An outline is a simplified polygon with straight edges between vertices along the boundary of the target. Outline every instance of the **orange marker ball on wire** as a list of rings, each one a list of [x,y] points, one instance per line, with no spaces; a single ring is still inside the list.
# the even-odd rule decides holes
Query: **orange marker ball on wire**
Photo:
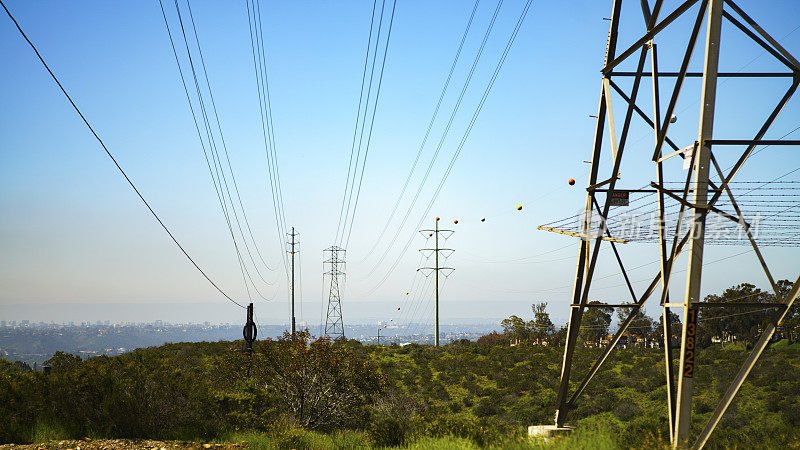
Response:
[[[575,185],[575,180],[573,179],[569,179],[568,182],[568,184],[572,186],[573,185]]]
[[[441,219],[438,217],[436,217],[436,221],[439,221]]]
[[[523,207],[522,205],[518,205],[517,208],[518,211],[520,211],[524,208]]]
[[[458,220],[456,220],[458,219],[454,220],[454,224],[458,224]]]

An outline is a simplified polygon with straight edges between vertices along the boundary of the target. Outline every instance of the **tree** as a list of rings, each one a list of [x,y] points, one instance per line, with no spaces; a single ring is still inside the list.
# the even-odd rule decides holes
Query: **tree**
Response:
[[[679,315],[669,310],[669,314],[671,329],[671,334],[676,337],[675,341],[677,341],[677,336],[679,336],[682,328],[682,324]],[[663,339],[664,321],[664,317],[663,312],[659,317],[658,325],[657,329],[653,329],[653,333],[656,339]],[[670,335],[670,345],[676,344],[672,340]],[[664,345],[663,341],[661,345]]]
[[[254,368],[256,377],[262,380],[263,386],[276,401],[281,412],[299,427],[322,431],[344,428],[358,428],[366,422],[370,407],[384,388],[378,371],[369,360],[361,357],[348,342],[332,342],[324,337],[310,343],[310,334],[306,330],[295,333],[295,338],[288,332],[275,342],[262,342]]]
[[[496,331],[492,331],[492,332],[486,335],[482,336],[477,339],[477,345],[501,345],[508,346],[510,343],[508,335],[497,333]]]
[[[597,342],[608,334],[608,330],[612,320],[613,307],[593,307],[587,308],[582,317],[580,335],[585,342]],[[604,303],[597,301],[590,301],[589,305],[601,305]]]
[[[62,372],[66,372],[74,369],[81,364],[82,360],[79,356],[61,351],[57,351],[51,358],[43,364],[50,366],[52,371],[55,373]]]
[[[544,341],[548,341],[555,334],[555,327],[550,318],[546,310],[547,306],[547,302],[543,302],[531,305],[534,314],[534,318],[531,324],[531,336],[539,345]]]
[[[515,315],[513,315],[508,318],[501,321],[501,325],[503,328],[505,334],[512,340],[518,342],[530,338],[530,330],[527,323],[522,319]]]
[[[698,313],[698,325],[703,336],[698,340],[703,343],[707,343],[714,338],[724,341],[743,341],[751,344],[756,340],[774,312],[774,308],[765,308],[746,306],[733,306],[725,308],[713,307],[701,308]],[[720,295],[713,294],[705,297],[704,301],[717,303],[736,302],[745,302],[766,303],[775,301],[774,294],[763,291],[748,283],[743,283],[727,289]]]
[[[558,346],[562,346],[566,345],[567,327],[566,325],[559,328],[553,334],[551,338],[551,345]]]
[[[783,326],[784,333],[789,342],[795,342],[800,337],[798,332],[800,327],[800,303],[796,300],[784,319]],[[778,293],[776,301],[783,301],[788,294],[792,287],[793,283],[788,280],[780,280],[776,282],[778,289]]]
[[[629,335],[633,335],[642,339],[651,339],[653,336],[653,331],[655,327],[655,321],[650,317],[646,315],[642,309],[639,310],[629,325],[626,331]],[[620,326],[624,320],[626,320],[630,312],[630,308],[618,308],[616,312]]]

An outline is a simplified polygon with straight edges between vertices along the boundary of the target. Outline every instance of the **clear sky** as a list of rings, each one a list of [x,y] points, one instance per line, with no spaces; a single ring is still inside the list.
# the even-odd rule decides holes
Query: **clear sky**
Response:
[[[429,228],[437,215],[456,232],[446,243],[457,251],[446,262],[457,269],[443,288],[442,315],[487,317],[487,304],[517,302],[520,309],[495,312],[530,316],[529,303],[548,300],[556,317],[565,318],[577,252],[576,239],[537,230],[535,226],[574,214],[582,208],[595,121],[588,116],[596,113],[611,2],[601,0],[535,1],[481,113],[431,212],[422,216],[452,157],[525,3],[521,0],[505,0],[459,111],[420,197],[387,257],[377,264],[389,241],[384,239],[369,253],[390,213],[420,145],[474,2],[398,0],[363,186],[348,252],[344,312],[348,316],[347,302],[377,302],[397,322],[430,317],[429,288],[416,273],[425,239],[414,230],[420,220]],[[0,300],[1,304],[225,302],[179,252],[104,154],[5,14],[0,17],[0,136]],[[226,292],[245,303],[247,299],[232,243],[203,157],[157,1],[6,1],[7,5],[126,171],[193,257]],[[306,305],[304,321],[318,324],[323,297],[322,250],[333,244],[351,149],[372,1],[263,1],[262,6],[275,134],[287,225],[299,231],[302,293]],[[192,7],[217,107],[241,194],[259,247],[274,271],[263,270],[269,286],[256,279],[259,289],[274,302],[258,307],[286,311],[286,288],[269,187],[245,1],[218,2],[194,0]],[[788,79],[760,81],[730,80],[720,84],[715,131],[720,138],[750,138],[788,86]],[[498,2],[481,0],[458,67],[408,192],[416,191]],[[744,281],[768,287],[755,257],[744,247],[710,246],[705,255],[709,263],[703,279],[704,294]],[[795,56],[800,56],[800,2],[743,0],[738,3]],[[721,71],[780,70],[770,56],[727,24],[723,29]],[[622,170],[621,187],[636,188],[656,178],[651,161],[652,133],[635,121]],[[800,166],[798,148],[784,147],[763,150],[740,175],[742,180],[769,180]],[[689,79],[684,87],[671,137],[682,146],[697,138],[699,79]],[[661,69],[677,70],[695,13],[676,21],[658,41]],[[592,299],[615,302],[629,299],[607,248],[601,259]],[[797,278],[797,248],[770,248],[764,252],[777,278]],[[620,49],[637,40],[643,28],[638,2],[628,0],[622,15]],[[800,124],[800,99],[791,100],[767,137],[777,139]],[[658,260],[656,245],[631,243],[621,251],[630,268]],[[657,269],[654,263],[630,272],[636,288],[643,289]],[[701,69],[703,38],[692,61],[692,71]],[[652,110],[648,83],[640,107]],[[164,2],[175,33],[174,3]],[[675,293],[682,293],[684,274],[675,276]],[[670,179],[680,180],[683,173],[676,161]],[[732,151],[720,157],[726,167],[735,159]],[[400,221],[395,217],[386,236],[394,236]],[[407,193],[399,208],[401,217],[410,203]],[[670,11],[680,2],[667,0],[663,10]],[[800,171],[784,179],[800,180]]]

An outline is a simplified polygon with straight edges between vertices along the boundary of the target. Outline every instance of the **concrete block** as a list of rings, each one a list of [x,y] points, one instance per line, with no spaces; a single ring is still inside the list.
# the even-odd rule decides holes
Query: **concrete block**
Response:
[[[537,425],[537,426],[528,426],[528,437],[538,438],[547,441],[554,437],[567,435],[574,429],[571,427],[558,427],[554,425]]]

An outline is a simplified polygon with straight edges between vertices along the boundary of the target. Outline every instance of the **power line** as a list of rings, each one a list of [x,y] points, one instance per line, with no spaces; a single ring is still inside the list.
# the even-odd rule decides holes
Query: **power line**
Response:
[[[210,284],[227,299],[241,308],[246,307],[237,302],[220,288],[200,267],[188,253],[165,224],[159,217],[117,161],[103,141],[99,136],[63,86],[57,77],[47,64],[38,50],[22,29],[20,25],[11,13],[2,0],[0,0],[0,4],[25,40],[29,44],[44,67],[80,117],[86,126],[104,150],[107,155],[146,207],[185,256]]]
[[[231,176],[238,202],[250,237],[257,254],[265,267],[270,271],[274,270],[264,259],[255,240],[240,193],[232,167],[226,143],[223,135],[220,121],[213,95],[201,47],[199,42],[199,38],[195,24],[192,11],[189,0],[187,0],[187,5],[196,42],[204,75],[208,89],[214,115],[222,144],[225,154],[227,163]]]
[[[385,45],[376,95],[373,105],[373,110],[369,128],[362,166],[352,214],[349,227],[347,240],[345,242],[345,247],[349,246],[349,242],[352,232],[353,225],[355,218],[366,165],[367,158],[369,151],[376,113],[378,103],[379,99],[387,56],[394,18],[397,0],[394,0]]]
[[[406,222],[409,218],[431,172],[453,123],[477,67],[498,15],[503,2],[503,0],[499,0],[494,10],[493,14],[471,66],[442,134],[424,175],[406,212],[397,230],[379,259],[365,278],[371,277],[372,275],[383,262],[401,233]],[[421,225],[422,218],[420,222],[416,228],[417,230]]]
[[[287,280],[289,271],[283,238],[285,234],[285,217],[283,216],[282,195],[278,189],[277,173],[273,167],[273,154],[274,150],[272,121],[271,116],[271,106],[266,105],[269,100],[266,87],[266,64],[263,46],[263,35],[259,32],[261,28],[260,3],[257,10],[256,3],[252,0],[246,0],[251,49],[258,94],[262,133],[265,149],[265,154],[267,162],[271,195],[279,245],[282,250],[281,255]]]
[[[416,228],[419,228],[422,224],[442,189],[456,161],[472,130],[505,61],[532,3],[532,0],[528,0],[525,5],[509,38],[502,54],[464,133],[451,159],[450,163],[426,208],[420,219]],[[413,239],[413,234],[406,244],[401,253],[390,268],[386,275],[381,280],[370,292],[373,292],[382,285],[397,266],[402,257],[408,249]]]
[[[367,50],[365,55],[358,106],[349,161],[348,165],[346,183],[342,199],[342,201],[335,239],[335,243],[339,241],[339,234],[342,224],[342,220],[344,216],[344,208],[347,196],[348,188],[350,184],[350,176],[355,148],[356,136],[358,131],[361,114],[361,108],[363,100],[364,88],[369,57],[372,44],[372,37],[377,0],[373,0],[373,5],[369,32]],[[377,42],[376,44],[376,52],[377,50]]]
[[[462,35],[458,48],[431,118],[411,168],[398,197],[386,222],[376,241],[361,261],[363,262],[370,257],[382,239],[396,213],[418,163],[421,155],[429,137],[449,85],[461,54],[462,50],[475,16],[480,0],[476,0],[474,4],[468,21],[465,29]]]
[[[268,114],[268,118],[269,132],[271,137],[270,141],[272,145],[273,170],[275,174],[275,180],[279,203],[284,234],[287,229],[280,177],[277,156],[277,147],[274,129],[274,119],[271,106],[271,100],[266,55],[266,49],[263,36],[263,20],[260,7],[260,0],[256,0],[256,7],[258,14],[258,33],[261,49],[262,69],[264,89],[266,104],[266,110]]]
[[[376,61],[380,40],[386,1],[383,0],[379,20],[377,33],[375,41],[375,49],[373,53],[372,58],[369,81],[367,88],[366,102],[364,108],[364,113],[361,119],[360,130],[356,154],[355,165],[353,171],[353,179],[349,186],[349,193],[347,193],[347,205],[345,209],[345,215],[343,221],[343,226],[341,234],[337,242],[341,245],[344,239],[345,230],[350,216],[350,208],[353,196],[356,175],[358,169],[362,146],[363,138],[370,101],[375,69]],[[349,180],[349,172],[348,174],[348,182]]]
[[[187,100],[193,120],[209,171],[216,194],[233,242],[246,293],[249,300],[252,300],[243,265],[243,261],[237,244],[233,234],[229,216],[220,191],[221,189],[214,174],[208,154],[197,119],[183,72],[168,23],[163,5],[163,3],[159,0],[160,7],[173,52],[177,65],[182,84]]]
[[[198,124],[197,119],[174,42],[162,2],[159,0],[163,18],[183,86],[198,135],[223,214],[225,218],[237,256],[248,296],[250,298],[250,290],[247,286],[248,279],[256,292],[262,299],[268,300],[257,287],[244,261],[236,238],[223,192],[223,187],[227,194],[236,223],[251,261],[258,275],[265,284],[271,284],[264,279],[252,255],[236,211],[216,145],[196,72],[183,23],[182,16],[177,0],[174,1],[195,86],[199,106],[202,114],[204,126],[207,136],[209,149],[214,163],[214,169],[212,169]],[[219,119],[217,114],[217,122],[220,136],[224,146],[224,139]],[[207,87],[213,103],[213,96],[206,72]],[[235,176],[228,157],[228,166],[235,184]],[[195,35],[198,50],[202,53],[195,27]],[[243,203],[239,204],[244,214]],[[254,239],[252,244],[257,245]],[[225,151],[227,157],[227,147]],[[214,112],[216,116],[216,107]]]

